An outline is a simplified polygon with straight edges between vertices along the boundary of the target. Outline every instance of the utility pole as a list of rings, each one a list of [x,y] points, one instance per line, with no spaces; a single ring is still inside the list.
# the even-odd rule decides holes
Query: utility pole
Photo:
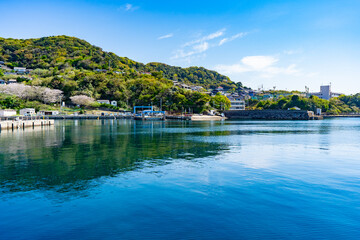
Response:
[[[62,109],[62,97],[60,95],[59,99],[60,97],[60,113]]]

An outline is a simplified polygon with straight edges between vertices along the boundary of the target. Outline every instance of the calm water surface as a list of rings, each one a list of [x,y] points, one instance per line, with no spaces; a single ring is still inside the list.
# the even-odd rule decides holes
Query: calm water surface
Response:
[[[360,119],[334,119],[321,121],[237,121],[215,122],[137,122],[129,120],[59,121],[54,126],[0,133],[0,239],[265,239],[360,239]]]

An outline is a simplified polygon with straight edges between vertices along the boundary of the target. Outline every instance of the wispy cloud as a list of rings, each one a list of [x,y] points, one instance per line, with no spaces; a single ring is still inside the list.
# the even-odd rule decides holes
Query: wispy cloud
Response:
[[[241,38],[247,35],[249,33],[245,32],[243,32],[236,34],[229,38],[224,38],[220,40],[219,45],[220,46],[228,42],[230,42],[236,39]]]
[[[222,36],[225,33],[226,29],[222,29],[218,31],[210,34],[206,36],[190,41],[184,44],[183,47],[191,46],[192,45],[203,42],[215,39]]]
[[[129,12],[134,11],[140,8],[137,6],[132,5],[134,4],[126,3],[125,5],[121,6],[118,10],[126,11]]]
[[[174,34],[172,33],[158,37],[158,41],[159,40],[170,38],[174,36]]]
[[[295,75],[300,72],[295,64],[288,65],[287,67],[279,67],[278,65],[279,59],[273,56],[247,56],[241,59],[240,63],[233,64],[229,65],[218,65],[214,68],[218,71],[225,74],[231,74],[246,73],[251,72],[260,73],[262,77],[271,77],[275,75],[281,74],[290,75]]]
[[[225,28],[209,34],[187,42],[183,44],[180,48],[175,51],[173,56],[171,59],[185,60],[185,61],[190,63],[193,58],[198,58],[199,55],[204,56],[205,52],[211,48],[220,46],[226,43],[245,36],[248,33],[239,33],[230,37],[221,39],[223,40],[218,41],[219,38],[225,35],[226,30]]]

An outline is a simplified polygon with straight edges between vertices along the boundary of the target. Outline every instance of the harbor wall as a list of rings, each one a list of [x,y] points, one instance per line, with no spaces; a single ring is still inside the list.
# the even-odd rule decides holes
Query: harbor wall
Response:
[[[229,119],[249,119],[270,120],[307,120],[318,119],[314,114],[314,113],[310,111],[298,110],[234,110],[230,111],[226,111],[224,112],[225,116]]]

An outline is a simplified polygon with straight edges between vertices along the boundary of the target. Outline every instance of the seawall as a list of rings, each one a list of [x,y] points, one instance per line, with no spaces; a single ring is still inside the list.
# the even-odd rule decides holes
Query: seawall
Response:
[[[309,111],[299,110],[237,110],[233,111],[226,111],[224,112],[225,116],[229,119],[249,119],[270,120],[306,120],[321,119],[316,116],[315,116],[313,112]]]

